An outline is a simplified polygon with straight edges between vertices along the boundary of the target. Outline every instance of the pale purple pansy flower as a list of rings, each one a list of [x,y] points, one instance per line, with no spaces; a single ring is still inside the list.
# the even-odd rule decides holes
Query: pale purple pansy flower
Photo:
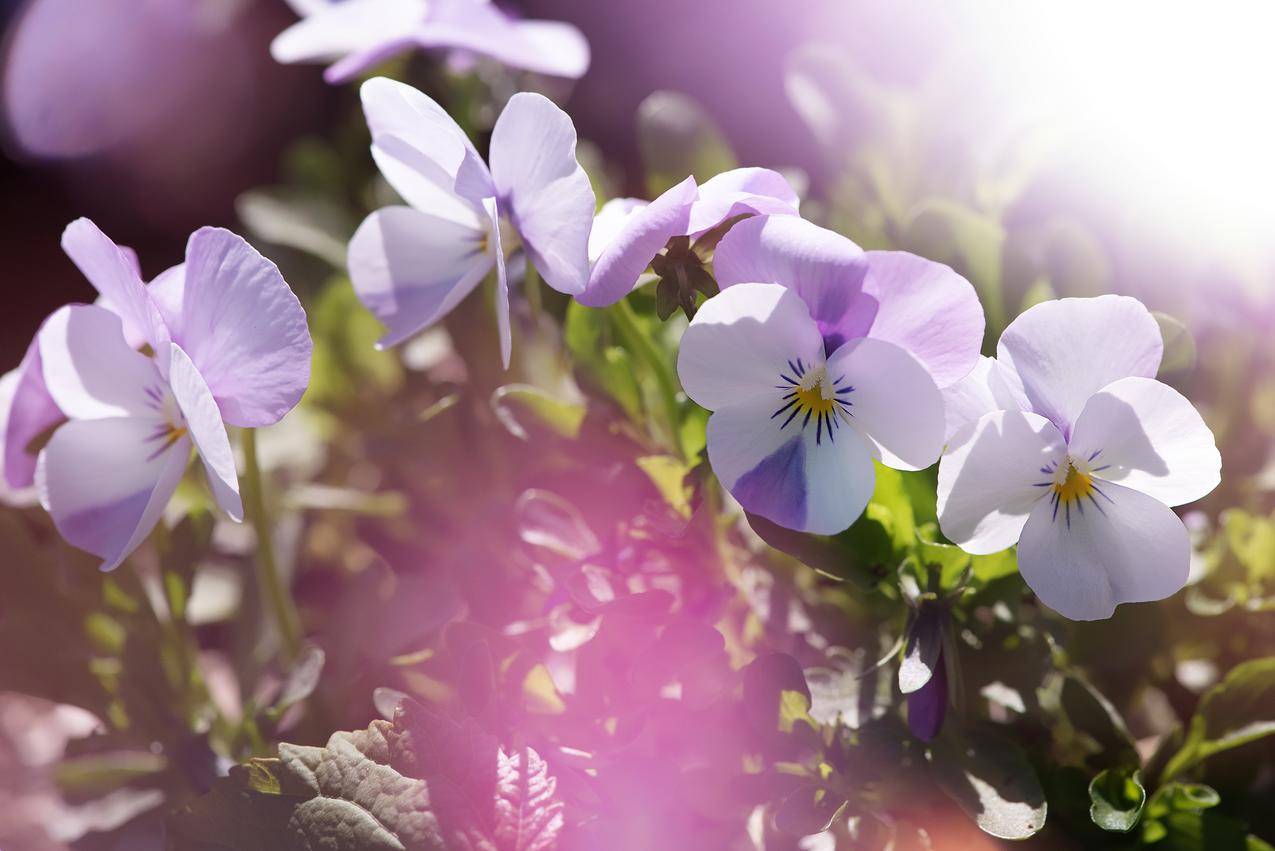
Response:
[[[39,378],[64,424],[58,426],[38,456],[34,478],[41,502],[66,541],[103,558],[102,569],[114,569],[146,538],[161,516],[189,462],[192,447],[198,451],[217,504],[235,520],[243,519],[237,473],[226,426],[258,427],[275,423],[298,402],[308,383],[312,345],[302,307],[273,264],[230,231],[205,227],[190,236],[184,264],[167,271],[148,287],[142,282],[134,260],[85,218],[68,225],[62,245],[110,305],[68,305],[51,314],[35,337]]]
[[[489,169],[462,130],[436,102],[410,86],[380,77],[364,83],[361,91],[365,114],[372,136],[372,153],[381,173],[408,205],[385,207],[368,216],[351,239],[348,262],[351,280],[358,297],[388,329],[379,346],[395,345],[443,318],[495,268],[497,285],[497,312],[503,361],[508,367],[511,345],[504,239],[514,237],[547,284],[572,296],[584,291],[589,274],[588,241],[596,200],[588,177],[576,159],[576,132],[569,116],[542,95],[521,92],[511,98],[492,130]],[[502,234],[501,220],[508,221],[513,230]]]
[[[945,438],[941,386],[958,380],[976,364],[984,317],[972,287],[951,269],[905,253],[863,252],[852,241],[793,216],[761,216],[738,222],[717,246],[714,264],[721,291],[702,306],[682,339],[677,368],[687,395],[711,412],[707,438],[708,458],[718,478],[745,509],[790,529],[827,534],[843,531],[864,511],[874,488],[874,458],[895,469],[920,470],[937,461]]]
[[[324,75],[329,83],[341,83],[378,64],[410,49],[441,49],[490,58],[507,66],[552,76],[579,78],[587,71],[590,59],[588,43],[576,27],[562,22],[514,19],[487,0],[289,0],[302,19],[280,34],[270,46],[274,60],[287,64],[303,62],[331,62]]]
[[[1219,483],[1221,461],[1212,433],[1189,401],[1155,378],[1164,347],[1156,319],[1134,298],[1110,296],[1044,302],[1023,313],[1002,333],[995,362],[984,362],[956,392],[967,408],[954,414],[952,446],[939,464],[938,515],[944,535],[972,554],[992,553],[1018,543],[1018,564],[1024,579],[1046,605],[1072,620],[1109,618],[1119,603],[1161,600],[1182,588],[1187,579],[1191,551],[1186,528],[1171,508],[1203,497]]]
[[[672,238],[680,236],[698,237],[739,215],[798,215],[799,198],[783,176],[769,169],[757,168],[739,168],[719,174],[700,185],[690,176],[650,202],[630,198],[612,199],[598,212],[589,244],[591,271],[587,288],[576,299],[586,306],[601,307],[616,303],[632,290],[646,268]]]

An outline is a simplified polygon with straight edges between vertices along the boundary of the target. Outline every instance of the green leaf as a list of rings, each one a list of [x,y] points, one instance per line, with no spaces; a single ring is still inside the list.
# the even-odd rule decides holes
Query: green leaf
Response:
[[[1156,847],[1165,851],[1271,851],[1272,846],[1261,839],[1248,833],[1247,825],[1239,821],[1210,813],[1177,812],[1170,815],[1161,822],[1165,830],[1164,837]]]
[[[1125,769],[1106,769],[1098,774],[1088,786],[1091,803],[1090,816],[1095,825],[1107,831],[1126,833],[1134,829],[1140,819],[1147,797],[1139,772]]]
[[[1061,696],[1062,707],[1076,730],[1090,736],[1098,746],[1098,752],[1091,757],[1091,763],[1101,768],[1138,767],[1139,760],[1134,741],[1123,719],[1113,705],[1085,679],[1075,672],[1067,675],[1064,681]]]
[[[977,726],[958,733],[951,724],[929,753],[931,771],[938,786],[970,816],[984,832],[1001,839],[1024,839],[1034,835],[1044,827],[1047,811],[1046,800],[1038,779],[1029,761],[1017,746],[985,728]]]
[[[610,343],[610,323],[604,311],[586,307],[573,300],[568,306],[563,331],[565,343],[576,367],[588,377],[595,389],[613,399],[632,420],[639,421],[643,410],[642,393],[631,357],[625,349]]]
[[[905,480],[907,474],[874,462],[876,477],[873,495],[867,510],[868,515],[882,524],[888,532],[895,552],[903,552],[912,547],[916,539],[916,521]]]
[[[1186,739],[1181,749],[1170,760],[1165,770],[1165,779],[1172,779],[1216,753],[1235,748],[1275,733],[1275,656],[1242,663],[1230,671],[1224,679],[1205,694],[1191,720]]]
[[[805,784],[784,798],[775,812],[774,821],[776,829],[789,836],[799,837],[820,833],[828,829],[846,803],[845,799],[816,784]]]
[[[1217,806],[1221,801],[1219,793],[1208,785],[1197,783],[1174,783],[1167,784],[1157,792],[1157,801],[1170,811],[1197,812]]]
[[[686,479],[689,469],[685,462],[672,455],[654,455],[635,458],[636,465],[648,476],[670,508],[684,518],[689,518],[691,513],[688,489],[686,485]]]
[[[768,545],[792,556],[812,569],[833,578],[850,581],[865,589],[876,588],[885,574],[881,566],[889,556],[889,540],[884,528],[876,521],[861,517],[848,531],[832,537],[792,531],[756,514],[747,513],[746,517],[751,528]],[[873,539],[874,544],[864,544],[866,538]],[[873,563],[873,555],[881,557]]]
[[[644,165],[650,197],[654,198],[691,175],[700,183],[722,172],[735,168],[737,161],[725,137],[699,104],[686,95],[669,91],[656,91],[644,99],[637,109],[637,124],[638,142]]]
[[[800,664],[788,654],[772,653],[760,656],[745,668],[743,673],[744,709],[755,730],[762,733],[780,732],[790,734],[798,723],[804,722],[813,728],[818,726],[809,713],[813,701]]]
[[[1002,251],[1005,239],[1004,228],[991,217],[951,200],[935,198],[921,202],[912,210],[903,241],[903,247],[935,261],[947,264],[969,279],[977,290],[988,314],[988,325],[994,328],[1003,326],[1004,310],[1002,295]]]
[[[1179,320],[1163,312],[1157,311],[1152,312],[1160,328],[1164,345],[1163,355],[1158,374],[1162,376],[1187,372],[1194,367],[1197,357],[1197,352],[1194,339],[1186,325]]]
[[[531,440],[529,429],[537,426],[542,430],[569,439],[578,437],[586,412],[583,404],[570,402],[554,397],[536,387],[525,384],[510,384],[496,388],[491,397],[491,405],[497,417],[510,433],[523,440]]]

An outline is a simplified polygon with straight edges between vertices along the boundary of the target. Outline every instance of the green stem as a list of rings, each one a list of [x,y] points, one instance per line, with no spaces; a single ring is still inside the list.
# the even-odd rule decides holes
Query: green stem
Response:
[[[271,607],[287,661],[295,658],[301,649],[301,626],[290,592],[285,586],[281,578],[273,546],[272,529],[265,507],[260,466],[257,454],[255,429],[243,429],[242,443],[246,464],[243,486],[246,515],[254,527],[257,543],[257,574],[262,593]]]
[[[637,317],[627,299],[623,299],[614,305],[610,313],[618,330],[634,354],[641,360],[645,362],[656,378],[665,410],[673,446],[678,456],[685,459],[686,455],[682,440],[680,425],[680,408],[677,398],[678,388],[669,367],[647,335],[639,327]]]

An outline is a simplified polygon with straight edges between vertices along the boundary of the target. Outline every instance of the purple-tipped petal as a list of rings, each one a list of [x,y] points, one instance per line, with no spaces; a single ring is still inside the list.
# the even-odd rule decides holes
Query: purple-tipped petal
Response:
[[[691,205],[699,192],[693,177],[688,177],[626,220],[623,227],[606,246],[592,269],[586,289],[575,298],[582,304],[592,307],[603,307],[617,302],[629,293],[651,261],[664,247],[670,238],[687,233]]]
[[[696,236],[715,227],[728,219],[742,214],[777,215],[798,215],[799,198],[783,176],[770,169],[752,167],[734,169],[717,175],[699,186],[699,197],[692,206],[688,230],[689,234]]]
[[[580,78],[587,70],[590,59],[588,43],[578,29],[569,24],[545,21],[514,21],[495,4],[466,0],[430,0],[428,20],[416,33],[417,44],[426,48],[458,49],[489,57],[507,66],[554,76]]]
[[[894,343],[918,358],[929,371],[940,388],[949,386],[967,375],[977,363],[985,326],[984,313],[972,285],[948,267],[905,252],[872,251],[867,253],[869,271],[863,289],[878,302],[876,317],[869,332],[871,337]]]
[[[64,417],[45,384],[38,340],[33,339],[19,367],[5,376],[11,387],[11,393],[5,406],[0,408],[0,424],[3,428],[4,448],[3,464],[5,480],[9,487],[19,491],[33,486],[37,456],[27,450],[31,443]]]
[[[207,385],[185,352],[177,345],[171,343],[168,347],[170,360],[169,379],[173,395],[204,468],[217,504],[235,521],[243,520],[243,509],[234,454],[217,403]]]
[[[160,519],[189,461],[191,439],[171,430],[163,418],[117,417],[92,420],[72,420],[58,429],[40,455],[36,476],[41,502],[68,543],[103,558],[102,570],[114,569],[143,542]]]
[[[714,258],[714,270],[718,283],[723,289],[738,284],[759,282],[779,284],[792,289],[805,301],[824,338],[826,347],[831,352],[848,340],[863,336],[874,320],[876,301],[862,290],[868,267],[864,252],[849,239],[794,216],[759,216],[737,223],[718,244]]]
[[[490,229],[478,230],[407,207],[393,205],[372,213],[360,226],[349,243],[348,262],[352,286],[361,301],[388,329],[379,346],[394,346],[441,319],[477,286],[493,265],[493,247],[482,245]]]
[[[493,128],[490,157],[491,172],[503,212],[507,214],[521,236],[528,255],[547,284],[561,292],[574,295],[584,291],[589,275],[588,242],[596,203],[590,180],[576,159],[576,132],[569,116],[542,95],[521,92],[512,97]]]
[[[120,317],[104,308],[90,305],[68,305],[58,310],[47,319],[36,336],[44,380],[50,396],[63,413],[71,419],[94,419],[125,416],[149,416],[155,414],[164,382],[156,363],[133,349],[126,342]]]
[[[273,263],[262,256],[242,238],[226,230],[206,227],[194,232],[187,245],[184,293],[179,321],[172,327],[172,339],[187,353],[216,398],[226,424],[254,428],[275,423],[298,403],[309,381],[312,344],[303,308]]]
[[[68,225],[62,234],[61,247],[103,298],[106,307],[122,318],[128,340],[140,340],[155,347],[166,339],[164,327],[155,306],[148,297],[145,285],[141,278],[135,252],[116,245],[88,218],[80,218]]]

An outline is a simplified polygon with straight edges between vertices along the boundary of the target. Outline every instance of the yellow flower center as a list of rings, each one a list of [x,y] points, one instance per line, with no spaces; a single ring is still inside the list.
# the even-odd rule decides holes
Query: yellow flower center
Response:
[[[1091,495],[1094,489],[1092,477],[1088,474],[1080,471],[1073,463],[1068,462],[1068,469],[1064,479],[1061,483],[1055,482],[1053,488],[1059,499],[1063,504],[1069,504]]]

